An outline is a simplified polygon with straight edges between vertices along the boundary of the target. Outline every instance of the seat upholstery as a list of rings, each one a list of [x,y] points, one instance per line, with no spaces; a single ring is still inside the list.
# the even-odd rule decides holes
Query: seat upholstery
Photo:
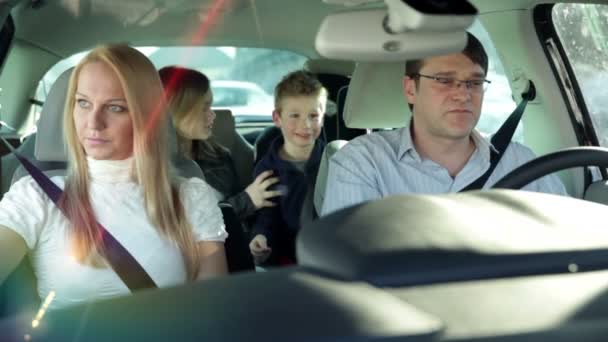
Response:
[[[64,173],[66,166],[65,147],[63,139],[63,135],[62,116],[68,84],[72,69],[72,67],[61,74],[52,86],[42,107],[40,119],[38,120],[36,136],[30,138],[34,143],[33,155],[24,154],[24,156],[29,158],[31,162],[50,176]],[[24,176],[28,175],[27,171],[20,165],[13,175],[12,184]]]
[[[223,216],[226,230],[228,236],[224,242],[227,265],[230,273],[233,273],[245,271],[254,271],[255,269],[254,261],[249,249],[249,236],[245,231],[242,223],[237,217],[231,205],[227,203],[220,203],[219,206]]]
[[[271,126],[266,128],[260,133],[256,139],[254,149],[254,154],[255,164],[257,164],[260,160],[268,151],[273,140],[280,136],[281,132],[279,128],[275,126]]]
[[[8,153],[2,157],[1,164],[2,172],[1,170],[2,180],[2,194],[8,191],[12,183],[12,178],[17,168],[21,165],[13,153]],[[33,156],[36,137],[35,134],[28,135],[20,146],[16,148],[17,152],[25,156]]]
[[[236,131],[235,120],[230,110],[215,110],[216,116],[212,131],[215,140],[230,151],[237,175],[240,188],[243,189],[252,182],[252,178],[254,162],[254,154],[253,147]]]
[[[315,186],[314,191],[314,205],[316,212],[320,214],[323,204],[327,183],[329,160],[336,152],[349,142],[345,140],[334,140],[326,145],[322,155]]]
[[[344,120],[347,127],[367,129],[404,127],[410,121],[411,113],[406,101],[403,90],[403,79],[406,65],[402,62],[383,63],[361,62],[357,64],[350,83],[344,110]]]
[[[335,116],[327,116],[324,124],[327,140],[327,141],[340,140],[350,140],[367,133],[366,129],[351,128],[347,127],[344,120],[344,113],[345,103],[348,92],[349,86],[343,86],[338,90],[336,104],[337,110]]]
[[[607,205],[608,205],[608,182],[604,180],[600,180],[593,183],[589,185],[584,194],[584,198],[585,200]]]

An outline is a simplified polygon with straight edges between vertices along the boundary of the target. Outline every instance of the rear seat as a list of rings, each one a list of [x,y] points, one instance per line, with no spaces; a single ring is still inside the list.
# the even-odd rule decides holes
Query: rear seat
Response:
[[[212,130],[212,134],[215,140],[230,151],[237,175],[240,189],[243,189],[250,184],[253,180],[254,155],[253,148],[236,130],[235,121],[233,116],[230,110],[214,110],[216,117]]]

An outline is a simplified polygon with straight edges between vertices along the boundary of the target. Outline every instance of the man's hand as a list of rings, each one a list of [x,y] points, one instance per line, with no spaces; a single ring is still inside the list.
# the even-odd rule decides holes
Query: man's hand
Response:
[[[257,234],[252,240],[249,245],[250,251],[254,259],[255,264],[258,265],[266,261],[271,254],[272,250],[267,244],[267,238],[261,234]]]
[[[268,170],[259,174],[256,178],[244,191],[248,194],[256,209],[259,209],[265,207],[271,207],[277,204],[269,200],[270,199],[280,195],[283,193],[280,191],[271,191],[267,189],[280,180],[276,177],[271,177],[273,170]]]

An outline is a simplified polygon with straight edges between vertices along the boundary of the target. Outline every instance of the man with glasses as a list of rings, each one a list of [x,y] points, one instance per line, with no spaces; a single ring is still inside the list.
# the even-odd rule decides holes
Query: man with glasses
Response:
[[[407,62],[404,80],[404,93],[412,111],[411,125],[397,130],[378,132],[360,137],[348,143],[330,159],[325,199],[321,213],[325,215],[334,211],[369,200],[378,199],[391,195],[411,193],[432,194],[458,192],[484,174],[489,169],[492,146],[488,137],[482,136],[475,128],[479,119],[485,89],[490,82],[486,78],[488,67],[488,57],[479,40],[468,33],[468,44],[462,52]],[[483,188],[490,187],[512,170],[535,157],[531,149],[512,141]],[[542,178],[526,186],[526,190],[566,195],[565,188],[557,176],[551,175]]]

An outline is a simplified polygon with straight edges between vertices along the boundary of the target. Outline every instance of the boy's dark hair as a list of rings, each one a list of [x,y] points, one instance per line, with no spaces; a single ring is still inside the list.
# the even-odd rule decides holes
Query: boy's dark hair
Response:
[[[275,110],[281,112],[281,102],[285,97],[308,96],[320,96],[325,99],[327,98],[327,91],[322,84],[312,73],[303,70],[299,70],[290,73],[284,76],[275,88],[274,94]]]
[[[484,75],[486,75],[488,70],[488,57],[486,52],[483,46],[479,40],[473,35],[467,31],[467,44],[462,52],[466,56],[472,61],[476,64],[480,65],[484,71]],[[412,78],[416,78],[415,76],[419,73],[424,64],[424,59],[415,60],[407,61],[405,67],[405,75],[406,75]]]

